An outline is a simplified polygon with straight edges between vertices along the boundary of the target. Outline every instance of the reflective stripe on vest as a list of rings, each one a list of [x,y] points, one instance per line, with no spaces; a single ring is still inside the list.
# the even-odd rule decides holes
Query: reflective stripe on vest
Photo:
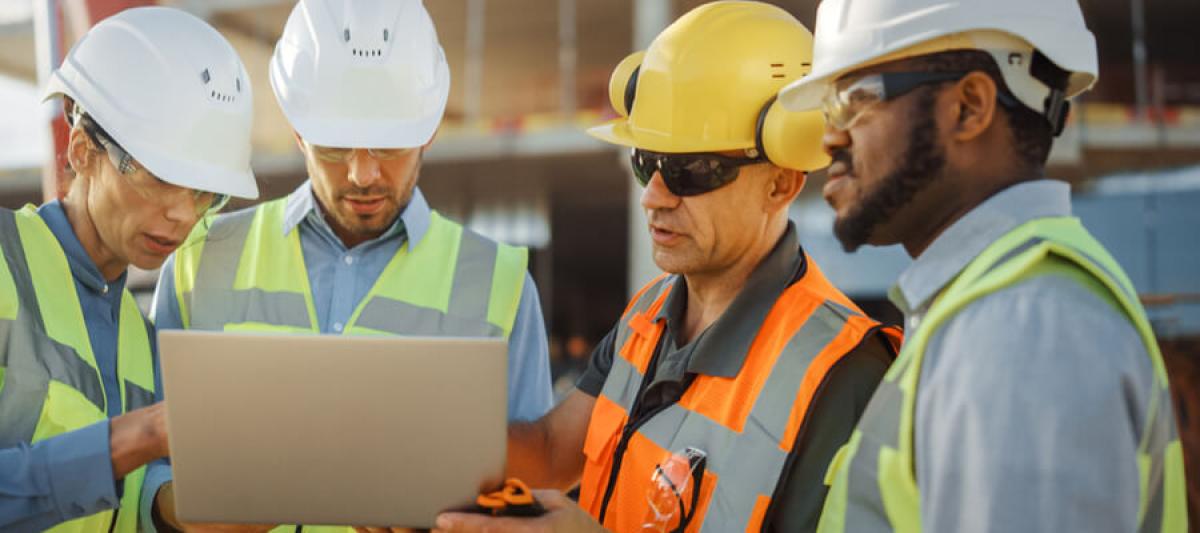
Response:
[[[67,258],[49,228],[31,206],[16,212],[0,208],[0,421],[0,447],[31,444],[108,419],[106,397],[94,356]],[[122,295],[118,337],[118,382],[122,389],[123,413],[154,403],[153,366],[148,327],[127,290]],[[135,532],[144,466],[125,477],[121,508],[130,511],[117,513],[115,521],[111,510],[59,524],[49,531],[108,531]]]
[[[438,336],[507,337],[514,323],[525,277],[527,254],[525,249],[496,243],[467,230],[434,212],[426,235],[414,250],[405,242],[350,318],[344,332],[352,334],[393,334]],[[261,330],[318,332],[317,322],[298,232],[282,233],[286,198],[214,219],[207,233],[195,235],[177,252],[175,270],[177,295],[185,328],[214,330]]]
[[[594,409],[585,444],[586,463],[581,486],[580,505],[614,531],[640,531],[648,510],[647,491],[656,468],[672,454],[691,446],[706,451],[707,463],[695,508],[685,531],[753,531],[762,529],[813,399],[831,367],[879,327],[826,281],[810,259],[806,275],[782,293],[765,319],[738,375],[731,379],[698,375],[678,402],[660,410],[630,433],[622,457],[615,456],[646,372],[665,326],[653,321],[677,278],[664,276],[637,294],[620,322],[615,339],[616,355]],[[614,467],[618,470],[608,501],[604,501]]]
[[[1074,217],[1036,219],[1017,228],[988,247],[938,296],[878,388],[852,437],[830,469],[831,486],[819,529],[823,532],[920,532],[920,495],[915,477],[913,439],[916,392],[926,345],[941,325],[974,300],[1038,275],[1055,274],[1071,277],[1086,287],[1097,285],[1103,299],[1113,300],[1136,327],[1153,363],[1154,381],[1136,464],[1141,478],[1138,532],[1186,532],[1187,523],[1182,451],[1172,412],[1166,372],[1153,332],[1133,288],[1121,268]]]

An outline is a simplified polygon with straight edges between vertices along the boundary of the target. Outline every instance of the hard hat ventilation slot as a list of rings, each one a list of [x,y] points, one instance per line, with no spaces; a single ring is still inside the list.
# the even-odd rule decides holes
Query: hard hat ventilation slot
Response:
[[[351,38],[350,29],[346,28],[343,33],[343,37],[345,42],[349,43]]]
[[[383,38],[384,42],[388,42],[390,37],[389,30],[384,28],[383,33]]]
[[[770,76],[774,79],[781,79],[786,78],[786,72],[780,72],[776,71]],[[772,69],[781,69],[785,66],[784,63],[773,63],[770,65]]]

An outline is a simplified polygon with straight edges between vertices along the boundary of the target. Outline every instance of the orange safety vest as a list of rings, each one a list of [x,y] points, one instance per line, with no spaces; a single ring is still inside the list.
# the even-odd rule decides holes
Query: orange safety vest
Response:
[[[638,532],[651,514],[649,499],[656,489],[652,481],[656,471],[681,450],[691,446],[707,453],[698,489],[689,482],[678,500],[683,507],[667,530],[718,532],[762,530],[774,496],[790,463],[795,444],[803,433],[809,409],[830,370],[868,336],[881,330],[896,349],[899,345],[901,332],[873,321],[825,278],[813,261],[806,257],[808,271],[779,296],[759,329],[738,375],[732,378],[698,375],[677,402],[631,423],[629,417],[666,324],[653,321],[678,277],[664,276],[644,287],[628,306],[619,324],[614,345],[617,355],[594,406],[584,447],[585,461],[579,504],[607,528],[618,532]]]

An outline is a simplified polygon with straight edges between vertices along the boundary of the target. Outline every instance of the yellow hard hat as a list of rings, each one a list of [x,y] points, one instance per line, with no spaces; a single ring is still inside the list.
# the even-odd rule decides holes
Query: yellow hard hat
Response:
[[[775,102],[779,89],[811,72],[813,34],[783,8],[752,1],[718,1],[695,8],[666,28],[644,52],[635,52],[617,66],[610,82],[610,101],[621,117],[588,130],[590,135],[610,143],[664,153],[690,153],[738,150],[763,155],[780,167],[807,171],[825,167],[830,161],[820,146],[825,124],[820,111],[788,112]]]

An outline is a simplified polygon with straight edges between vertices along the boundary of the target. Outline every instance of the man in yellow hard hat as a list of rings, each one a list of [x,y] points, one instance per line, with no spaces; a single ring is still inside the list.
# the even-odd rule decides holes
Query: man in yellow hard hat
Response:
[[[550,513],[533,521],[455,514],[440,516],[438,526],[449,531],[535,527],[569,530],[605,527],[617,531],[799,531],[814,530],[825,494],[824,475],[891,360],[898,333],[870,319],[828,281],[801,247],[787,213],[810,171],[829,163],[818,145],[823,126],[819,113],[785,113],[773,102],[777,89],[809,72],[811,33],[785,10],[760,2],[713,2],[693,10],[665,29],[644,53],[637,52],[617,66],[610,88],[612,103],[622,117],[589,132],[602,140],[631,148],[634,175],[645,188],[641,201],[648,218],[655,263],[667,273],[639,291],[611,332],[594,351],[589,368],[567,399],[538,422],[510,426],[509,474],[541,487],[581,486],[578,508],[555,493],[539,493]]]
[[[1064,125],[1070,98],[1086,90],[1097,77],[1096,44],[1076,0],[825,0],[818,10],[814,70],[780,94],[784,104],[797,110],[823,109],[830,123],[823,142],[834,161],[823,194],[837,212],[835,232],[846,249],[901,243],[914,259],[890,294],[909,324],[907,341],[830,476],[833,482],[819,530],[828,532],[935,531],[942,532],[1185,531],[1187,527],[1181,454],[1163,360],[1138,296],[1120,266],[1071,214],[1069,185],[1045,179],[1045,165],[1053,138]]]

